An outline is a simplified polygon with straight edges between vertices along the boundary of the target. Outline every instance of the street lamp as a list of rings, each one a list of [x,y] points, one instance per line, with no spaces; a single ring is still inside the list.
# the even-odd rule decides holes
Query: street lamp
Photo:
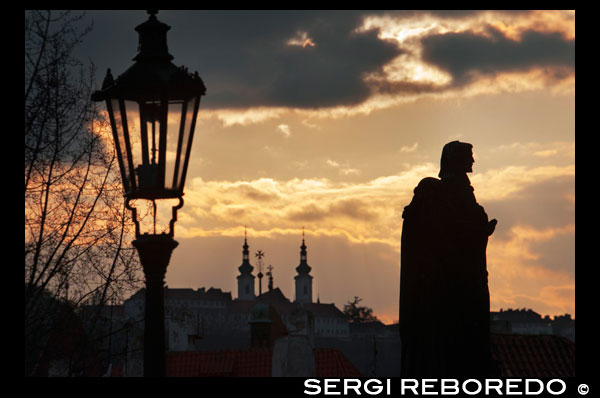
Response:
[[[206,89],[197,72],[190,74],[185,67],[177,67],[171,61],[174,57],[168,52],[166,35],[170,27],[156,19],[157,10],[148,10],[149,19],[135,28],[139,35],[138,53],[133,59],[136,63],[115,79],[108,68],[101,90],[92,93],[92,100],[105,102],[110,121],[122,179],[127,208],[132,211],[136,239],[132,242],[138,251],[146,279],[145,331],[144,336],[144,376],[165,376],[164,279],[172,251],[178,244],[173,238],[177,212],[183,205],[183,190],[190,156],[195,124],[201,96],[205,95]],[[156,218],[156,199],[179,199],[178,204],[173,207],[168,233],[156,234],[156,225],[153,234],[141,234],[136,209],[131,206],[131,200],[142,199],[152,201]]]

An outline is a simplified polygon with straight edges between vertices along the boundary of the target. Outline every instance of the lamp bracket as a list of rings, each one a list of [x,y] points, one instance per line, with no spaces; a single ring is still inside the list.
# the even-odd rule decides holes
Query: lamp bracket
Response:
[[[126,197],[125,200],[126,200],[125,204],[126,208],[132,212],[132,216],[135,226],[135,235],[136,239],[143,235],[140,232],[140,228],[139,221],[137,215],[137,208],[131,205],[131,201],[137,198]],[[174,225],[177,220],[177,210],[183,207],[184,202],[182,197],[176,198],[179,199],[178,204],[172,207],[172,216],[169,222],[169,230],[166,235],[173,237],[174,235]],[[154,233],[150,235],[164,235],[165,233],[160,234],[156,234],[156,204],[154,199],[150,199],[153,204],[154,219],[153,220],[153,227]],[[148,235],[150,234],[145,233],[144,235]]]

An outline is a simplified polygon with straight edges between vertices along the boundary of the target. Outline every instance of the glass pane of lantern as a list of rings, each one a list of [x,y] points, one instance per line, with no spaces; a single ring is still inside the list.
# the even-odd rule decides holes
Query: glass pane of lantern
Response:
[[[185,116],[180,150],[178,151],[179,161],[178,163],[179,165],[177,172],[177,176],[176,180],[177,188],[181,190],[183,187],[183,173],[186,166],[185,159],[188,148],[191,144],[190,140],[191,136],[191,125],[195,106],[196,98],[194,97],[187,102],[187,107]]]
[[[146,124],[146,128],[148,139],[149,160],[151,164],[158,164],[158,147],[160,127],[160,102],[145,102],[142,110]]]
[[[136,170],[140,164],[142,157],[141,132],[140,125],[139,106],[137,102],[131,101],[124,101],[126,113],[126,118],[132,157],[133,169]],[[136,178],[137,186],[140,186],[139,181],[139,177],[136,172]]]
[[[138,182],[140,189],[144,190],[162,188],[160,184],[158,161],[159,161],[160,112],[160,101],[150,101],[148,102],[143,102],[139,104],[141,129],[140,136],[141,159],[137,158],[141,164],[138,168]]]
[[[123,125],[121,115],[119,103],[119,99],[111,99],[112,114],[114,118],[114,131],[116,140],[118,145],[119,156],[121,157],[123,164],[124,180],[123,182],[125,191],[127,192],[131,190],[131,178],[133,171],[130,166],[126,148],[127,148]]]
[[[165,188],[170,189],[177,189],[174,185],[174,177],[176,157],[177,153],[181,120],[182,106],[182,102],[171,102],[168,106],[167,133],[166,167],[165,170]]]

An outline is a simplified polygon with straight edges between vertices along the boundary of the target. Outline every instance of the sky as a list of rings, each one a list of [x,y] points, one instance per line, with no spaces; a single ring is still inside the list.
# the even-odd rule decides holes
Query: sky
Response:
[[[179,244],[172,256],[165,281],[169,287],[189,288],[216,287],[237,296],[237,268],[241,265],[245,226],[253,265],[257,274],[256,250],[264,251],[263,265],[273,265],[274,285],[293,301],[295,268],[299,265],[303,226],[313,281],[313,297],[323,303],[335,303],[340,309],[357,295],[385,324],[398,321],[402,211],[412,198],[413,189],[423,177],[436,177],[443,145],[454,140],[472,143],[475,160],[471,180],[477,200],[498,223],[487,249],[491,310],[528,307],[543,315],[575,314],[574,188],[575,162],[575,11],[185,11],[163,10],[156,16],[171,27],[167,43],[174,62],[200,74],[208,90],[200,106],[185,189],[184,206],[179,212],[174,235]],[[137,51],[137,33],[133,29],[148,18],[145,11],[102,11],[87,11],[80,23],[94,25],[75,55],[96,66],[98,85],[109,67],[115,77],[129,68]]]

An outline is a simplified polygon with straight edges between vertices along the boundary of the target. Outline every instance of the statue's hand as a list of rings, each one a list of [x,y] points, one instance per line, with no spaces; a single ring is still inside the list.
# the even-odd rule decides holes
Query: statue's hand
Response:
[[[494,231],[497,224],[497,220],[496,219],[492,219],[492,220],[488,222],[488,227],[487,225],[488,231],[488,236],[490,236]]]

